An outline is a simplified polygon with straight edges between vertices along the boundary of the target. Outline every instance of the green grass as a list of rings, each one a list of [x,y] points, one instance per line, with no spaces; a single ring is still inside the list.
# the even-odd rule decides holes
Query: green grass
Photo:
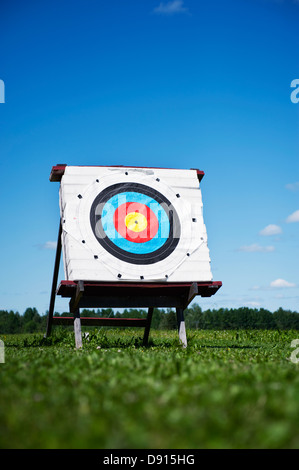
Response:
[[[134,449],[224,449],[277,448],[290,449],[299,447],[299,365],[289,361],[292,350],[291,341],[299,336],[299,331],[188,331],[188,349],[181,348],[175,331],[151,331],[149,348],[142,348],[142,331],[103,329],[93,334],[82,350],[75,350],[73,333],[57,330],[47,342],[39,335],[0,336],[5,343],[5,363],[0,365],[0,448],[51,449],[65,448]]]

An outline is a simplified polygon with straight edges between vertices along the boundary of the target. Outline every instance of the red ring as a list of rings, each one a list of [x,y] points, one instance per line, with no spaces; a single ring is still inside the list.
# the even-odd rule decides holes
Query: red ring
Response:
[[[147,205],[137,202],[129,202],[122,204],[115,210],[113,218],[113,222],[116,229],[121,236],[129,241],[137,243],[143,243],[148,241],[152,239],[156,234],[158,230],[159,224],[158,220],[156,216],[152,210]],[[126,226],[125,221],[126,215],[133,212],[137,212],[141,214],[146,217],[147,223],[147,227],[143,230],[139,232],[135,232],[131,230]]]

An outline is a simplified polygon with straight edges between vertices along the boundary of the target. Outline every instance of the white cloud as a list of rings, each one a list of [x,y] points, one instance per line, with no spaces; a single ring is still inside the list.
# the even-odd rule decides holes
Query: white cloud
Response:
[[[273,288],[285,288],[296,287],[296,284],[289,282],[283,279],[276,279],[270,283],[270,287]]]
[[[244,246],[240,247],[238,251],[247,252],[272,252],[276,249],[275,248],[274,246],[268,246],[264,247],[257,244],[251,244],[253,245]]]
[[[259,235],[265,236],[269,236],[276,235],[282,233],[282,230],[280,226],[273,224],[269,224],[263,229],[259,232]]]
[[[261,306],[261,302],[253,301],[249,301],[245,303],[247,305],[251,307],[257,307]]]
[[[294,182],[296,183],[291,183],[286,185],[286,189],[293,191],[299,191],[299,182]],[[299,0],[298,1],[299,3]]]
[[[292,214],[287,217],[286,222],[288,223],[299,222],[299,210],[296,210],[296,211],[292,213]]]
[[[177,13],[187,13],[189,8],[185,8],[183,5],[183,1],[181,0],[174,0],[166,3],[162,2],[163,3],[160,3],[158,7],[154,8],[154,13],[160,14],[164,14],[169,15]]]
[[[257,291],[264,290],[262,291],[267,291],[275,289],[289,288],[293,288],[298,286],[295,283],[289,282],[283,279],[279,278],[270,283],[268,286],[262,286],[256,285],[250,288],[250,290]]]
[[[57,244],[57,242],[53,241],[48,241],[43,244],[39,246],[43,249],[50,250],[56,250]]]

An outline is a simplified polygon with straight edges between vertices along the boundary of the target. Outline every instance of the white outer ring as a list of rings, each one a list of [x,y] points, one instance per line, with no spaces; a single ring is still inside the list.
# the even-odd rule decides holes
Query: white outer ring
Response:
[[[119,280],[119,273],[121,276],[121,280],[139,280],[142,275],[145,281],[158,280],[167,280],[171,275],[187,258],[187,253],[192,254],[190,250],[191,245],[194,246],[191,207],[190,203],[185,201],[176,195],[172,188],[165,184],[161,180],[157,181],[154,175],[144,175],[128,170],[121,170],[96,177],[95,175],[93,182],[87,186],[85,190],[81,194],[82,198],[80,200],[76,195],[76,204],[74,200],[69,206],[67,213],[68,218],[73,221],[72,225],[74,230],[68,230],[66,219],[65,229],[74,238],[82,244],[82,240],[85,240],[84,246],[93,256],[97,254],[99,262],[104,264],[107,269]],[[113,184],[123,183],[134,182],[146,185],[160,192],[170,201],[177,213],[181,227],[181,236],[178,244],[174,251],[166,258],[156,263],[143,265],[128,263],[117,258],[105,250],[95,237],[90,224],[90,212],[91,206],[98,194]]]

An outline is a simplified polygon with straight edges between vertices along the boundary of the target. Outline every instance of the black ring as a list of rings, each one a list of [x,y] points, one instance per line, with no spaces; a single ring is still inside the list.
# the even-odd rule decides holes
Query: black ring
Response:
[[[118,183],[108,187],[98,194],[92,204],[90,212],[90,222],[93,233],[100,244],[111,254],[121,260],[130,263],[139,265],[156,263],[168,257],[175,249],[179,241],[181,232],[179,218],[176,211],[170,201],[162,194],[156,190],[148,186],[137,183],[129,182],[127,183]],[[139,192],[152,198],[164,206],[167,206],[167,211],[165,211],[169,219],[170,229],[169,235],[162,247],[150,253],[142,254],[132,253],[124,250],[115,245],[108,237],[103,228],[101,218],[102,217],[101,210],[97,214],[97,208],[100,203],[102,206],[112,197],[122,192]]]

